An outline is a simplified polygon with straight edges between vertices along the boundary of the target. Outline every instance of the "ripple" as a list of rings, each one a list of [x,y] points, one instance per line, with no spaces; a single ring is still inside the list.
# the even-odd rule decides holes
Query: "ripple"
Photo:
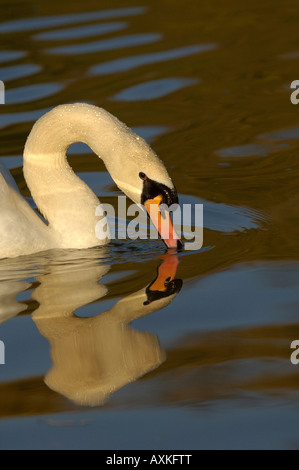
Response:
[[[57,15],[28,18],[19,19],[0,23],[0,33],[22,32],[66,25],[78,22],[79,23],[89,21],[122,17],[139,15],[146,12],[147,8],[142,6],[143,7],[137,7],[123,8],[90,12],[73,14]]]
[[[184,78],[167,78],[165,79],[154,80],[139,84],[126,89],[115,95],[110,99],[117,101],[129,101],[150,100],[162,97],[179,90],[185,87],[200,82],[196,79]]]
[[[299,127],[292,127],[294,128],[285,129],[265,134],[259,136],[260,138],[277,141],[280,140],[290,140],[299,139]]]
[[[298,59],[299,57],[299,51],[291,51],[293,52],[286,53],[279,56],[279,58],[284,59]]]
[[[246,144],[248,145],[237,146],[221,149],[214,152],[221,157],[242,157],[255,156],[259,156],[266,157],[270,151],[273,150],[273,147],[265,145]]]
[[[10,80],[22,78],[28,76],[35,74],[41,70],[41,69],[40,65],[30,64],[19,65],[4,67],[0,68],[0,74],[1,80],[5,81],[5,82]]]
[[[124,29],[128,26],[128,22],[114,22],[112,23],[97,23],[89,25],[83,26],[81,25],[77,27],[44,32],[38,34],[34,36],[34,39],[41,40],[49,40],[53,41],[75,39],[83,38],[115,32]]]
[[[12,104],[23,103],[31,101],[35,101],[42,98],[55,94],[63,89],[63,85],[56,83],[47,83],[43,84],[39,84],[26,86],[13,89],[6,91],[6,104]]]
[[[123,48],[134,46],[138,46],[159,41],[161,39],[162,35],[158,33],[150,33],[148,34],[139,34],[124,36],[117,37],[93,42],[89,42],[82,44],[78,44],[66,46],[63,46],[47,49],[46,52],[57,55],[75,55],[103,51],[117,50]]]
[[[265,220],[264,215],[255,210],[239,206],[235,206],[222,203],[216,203],[193,196],[184,195],[180,195],[180,205],[185,204],[203,204],[203,217],[204,227],[215,231],[226,232],[243,231],[249,229],[255,229],[260,227],[259,221],[260,222]]]
[[[12,113],[0,114],[0,128],[2,128],[12,124],[16,124],[24,122],[31,122],[35,121],[41,117],[44,114],[52,109],[53,108],[45,108],[47,109],[43,109],[37,110],[24,112]]]
[[[165,61],[172,60],[215,49],[218,45],[215,43],[209,43],[207,44],[201,44],[163,51],[126,57],[106,62],[92,66],[89,70],[89,73],[93,75],[106,75],[114,73],[126,71],[145,65],[154,64]]]
[[[12,61],[25,57],[27,54],[27,52],[23,51],[1,51],[0,58],[0,63]]]

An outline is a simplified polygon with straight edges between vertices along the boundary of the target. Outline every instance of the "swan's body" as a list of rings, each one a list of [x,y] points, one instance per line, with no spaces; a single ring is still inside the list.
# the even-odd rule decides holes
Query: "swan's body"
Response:
[[[86,143],[103,161],[112,178],[121,190],[136,203],[143,202],[146,197],[150,197],[152,189],[154,198],[160,188],[168,204],[176,200],[176,191],[163,163],[144,140],[116,118],[102,108],[82,103],[58,106],[38,120],[33,127],[25,145],[23,169],[25,178],[34,200],[41,213],[47,221],[48,225],[38,216],[21,195],[10,175],[0,167],[0,258],[18,256],[55,248],[86,248],[102,244],[109,240],[100,240],[96,237],[95,228],[99,218],[95,215],[99,200],[89,187],[73,172],[66,159],[66,152],[69,146],[76,142]],[[139,174],[144,174],[145,178],[141,178]]]

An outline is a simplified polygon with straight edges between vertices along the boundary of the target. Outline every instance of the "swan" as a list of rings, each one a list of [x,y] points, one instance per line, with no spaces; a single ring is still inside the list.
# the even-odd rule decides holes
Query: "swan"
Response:
[[[178,202],[177,191],[162,161],[146,142],[123,123],[103,108],[84,103],[58,105],[45,114],[34,124],[25,144],[23,160],[23,170],[25,179],[33,199],[46,222],[34,211],[22,196],[8,171],[0,166],[0,258],[7,258],[30,254],[56,248],[69,249],[83,249],[110,242],[107,238],[102,240],[96,237],[95,228],[99,218],[95,213],[100,201],[89,187],[74,172],[67,161],[66,152],[69,146],[76,142],[82,142],[88,145],[103,161],[114,182],[134,203],[143,204],[149,213],[153,204],[165,203],[169,206]],[[168,248],[181,248],[181,243],[171,224],[169,212],[162,216],[159,210],[151,219],[162,235]],[[166,218],[169,228],[167,233],[162,233]]]

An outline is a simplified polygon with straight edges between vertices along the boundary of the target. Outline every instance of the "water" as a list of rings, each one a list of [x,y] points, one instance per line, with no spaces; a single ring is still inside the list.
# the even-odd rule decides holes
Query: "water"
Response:
[[[212,2],[194,2],[187,8],[180,1],[100,2],[53,2],[3,2],[1,17],[0,79],[6,84],[6,99],[0,110],[1,160],[10,170],[22,194],[33,204],[22,174],[22,156],[25,140],[35,120],[53,106],[67,102],[84,101],[105,107],[148,140],[164,161],[184,202],[204,204],[204,243],[201,250],[166,257],[160,240],[116,241],[104,248],[48,252],[12,260],[0,260],[0,339],[5,345],[5,364],[0,366],[0,449],[42,448],[149,449],[298,449],[298,367],[290,362],[291,342],[299,338],[298,310],[299,304],[298,195],[299,157],[298,108],[290,103],[290,83],[297,78],[298,46],[297,5],[291,0],[280,2],[230,1],[221,6]],[[77,144],[68,151],[71,165],[104,202],[115,202],[120,193],[102,165],[86,146]],[[165,294],[150,288],[165,281],[168,272],[176,273]]]

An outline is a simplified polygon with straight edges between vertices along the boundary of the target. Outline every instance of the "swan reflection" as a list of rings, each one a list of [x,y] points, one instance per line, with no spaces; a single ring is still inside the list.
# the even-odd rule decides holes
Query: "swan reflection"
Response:
[[[12,280],[2,281],[0,275],[0,325],[4,322],[17,315],[21,312],[26,309],[26,305],[23,304],[17,301],[16,297],[19,293],[24,291],[30,287],[30,283],[20,280]]]
[[[75,315],[77,309],[104,296],[108,289],[98,281],[110,270],[108,266],[86,263],[78,270],[77,266],[51,264],[47,274],[35,278],[40,284],[31,296],[40,304],[39,308],[33,313],[32,317],[40,333],[50,342],[52,367],[44,379],[48,387],[80,405],[96,406],[104,403],[112,393],[156,368],[165,360],[165,355],[156,336],[150,333],[136,330],[129,324],[134,320],[163,308],[169,304],[181,289],[182,281],[175,278],[179,261],[175,254],[168,254],[163,257],[154,280],[144,288],[120,300],[108,310],[88,318],[82,318]]]

